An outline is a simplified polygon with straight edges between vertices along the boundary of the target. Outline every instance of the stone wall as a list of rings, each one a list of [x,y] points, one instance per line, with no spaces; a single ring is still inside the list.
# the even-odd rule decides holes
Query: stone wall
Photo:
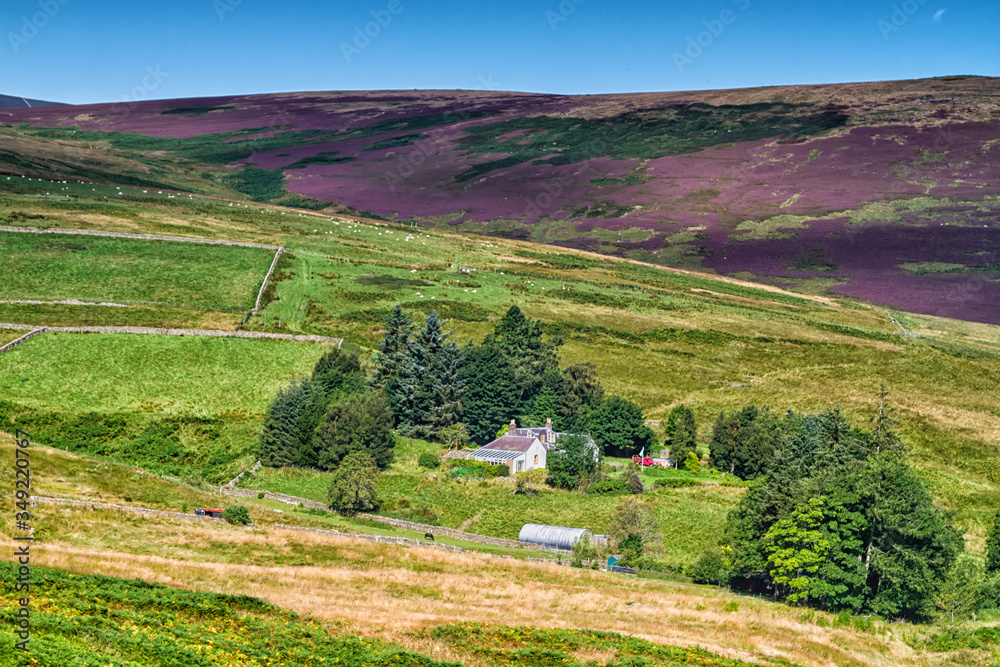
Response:
[[[279,524],[275,524],[275,528],[325,534],[352,539],[357,539],[377,543],[430,548],[453,552],[463,552],[466,551],[456,546],[424,542],[409,538],[347,533],[343,533],[339,531],[291,526]]]
[[[38,496],[32,496],[31,500],[33,504],[41,502],[42,503],[65,504],[79,506],[85,506],[104,509],[111,509],[178,518],[204,520],[208,519],[221,521],[223,519],[217,519],[205,516],[199,516],[192,513],[185,513],[164,511],[138,507],[104,503]]]
[[[422,524],[371,514],[359,514],[358,517],[397,527],[424,533],[449,537],[466,541],[501,547],[537,550],[541,550],[540,545],[508,539],[493,537],[437,526]],[[330,511],[327,505],[319,502],[278,493],[264,492],[264,498],[292,505],[298,505],[326,511]],[[243,498],[257,498],[261,491],[246,489],[238,489],[223,487],[220,491],[226,495]]]
[[[1,347],[0,348],[0,355],[11,350],[32,338],[47,330],[43,327],[34,330]]]
[[[137,234],[96,230],[70,229],[0,226],[0,232],[14,232],[38,234],[55,234],[89,236],[144,240],[176,242],[255,248],[274,250],[280,250],[279,246],[225,240],[143,234]]]
[[[326,342],[342,344],[342,339],[311,335],[297,335],[247,331],[232,331],[193,329],[178,329],[139,327],[108,327],[90,326],[88,327],[44,327],[46,331],[62,333],[136,334],[174,336],[234,337],[241,338],[287,340],[309,342]],[[30,325],[0,323],[0,329],[17,330],[32,330],[38,327]]]

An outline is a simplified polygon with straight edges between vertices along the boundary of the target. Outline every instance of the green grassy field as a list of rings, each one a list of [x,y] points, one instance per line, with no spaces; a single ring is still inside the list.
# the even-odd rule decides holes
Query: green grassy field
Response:
[[[273,252],[255,248],[67,235],[43,235],[4,231],[0,235],[8,265],[0,278],[0,298],[51,301],[70,299],[92,302],[172,304],[205,308],[250,310],[273,257]]]
[[[179,477],[188,472],[192,479],[222,483],[253,463],[261,417],[277,389],[309,371],[326,348],[323,344],[247,339],[134,335],[64,334],[47,332],[0,357],[0,421],[6,429],[18,422],[43,443],[137,464]]]

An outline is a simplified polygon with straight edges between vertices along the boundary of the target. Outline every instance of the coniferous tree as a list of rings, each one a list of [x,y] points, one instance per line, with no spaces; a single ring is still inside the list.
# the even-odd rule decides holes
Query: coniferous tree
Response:
[[[466,382],[464,398],[464,421],[472,438],[481,443],[492,441],[499,428],[517,415],[521,405],[514,376],[514,371],[507,357],[493,344],[488,340],[484,345],[473,349],[469,354],[460,377]]]
[[[305,382],[297,382],[280,390],[268,409],[258,447],[258,453],[262,464],[273,467],[281,467],[293,463],[298,447],[298,421],[306,402]]]
[[[559,419],[560,398],[550,386],[543,386],[541,390],[535,397],[532,405],[532,409],[527,418],[527,423],[529,426],[540,427],[545,425],[549,419],[553,419],[554,429],[559,430],[555,420]]]
[[[388,382],[386,388],[386,396],[399,429],[403,432],[420,436],[429,435],[428,419],[435,402],[435,379],[433,375],[436,360],[452,334],[443,332],[442,325],[436,311],[432,311],[428,316],[423,326],[418,328],[409,338],[406,358],[393,379]]]
[[[604,391],[599,382],[596,366],[589,362],[581,362],[565,368],[562,372],[562,390],[560,410],[561,419],[559,429],[574,433],[587,433],[590,429],[590,415],[603,401]]]
[[[1000,512],[998,512],[994,518],[993,523],[988,532],[986,540],[986,557],[985,566],[987,573],[993,573],[1000,572]]]
[[[431,369],[430,378],[432,394],[430,405],[422,417],[428,434],[439,438],[443,437],[444,429],[461,422],[463,415],[463,400],[468,380],[461,374],[469,348],[460,348],[449,341],[440,350]]]
[[[373,386],[377,388],[383,388],[399,371],[408,358],[410,337],[413,329],[413,318],[403,312],[401,306],[397,305],[384,321],[384,334],[379,344],[376,367],[371,380]]]
[[[374,392],[357,395],[332,403],[329,407],[322,423],[317,427],[314,437],[314,447],[318,453],[319,465],[323,470],[334,470],[347,455],[357,452],[364,452],[371,456],[381,470],[387,467],[392,463],[396,441],[392,431],[392,417],[382,397]]]
[[[683,404],[672,409],[664,427],[666,438],[664,445],[670,450],[671,458],[678,469],[684,464],[690,452],[697,456],[696,443],[696,421],[692,410]]]
[[[541,388],[543,378],[549,369],[558,369],[558,348],[562,343],[561,337],[545,341],[540,321],[527,318],[517,306],[512,306],[498,324],[491,335],[493,342],[510,363],[514,371],[514,379],[522,404],[527,406]]]

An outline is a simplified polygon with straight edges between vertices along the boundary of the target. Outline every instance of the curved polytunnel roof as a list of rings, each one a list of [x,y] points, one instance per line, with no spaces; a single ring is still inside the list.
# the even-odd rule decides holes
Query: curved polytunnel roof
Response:
[[[527,524],[522,527],[518,537],[519,541],[542,545],[547,547],[568,550],[572,549],[573,545],[585,534],[593,538],[593,533],[587,529],[531,524]]]

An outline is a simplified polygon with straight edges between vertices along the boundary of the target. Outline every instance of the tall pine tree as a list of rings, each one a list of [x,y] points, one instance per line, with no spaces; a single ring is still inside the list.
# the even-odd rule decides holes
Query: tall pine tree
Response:
[[[672,409],[664,427],[666,437],[665,445],[670,451],[671,458],[678,469],[683,465],[689,453],[694,453],[697,457],[696,442],[696,423],[693,411],[683,404]]]
[[[373,386],[377,388],[383,388],[391,379],[395,377],[408,358],[410,337],[413,329],[413,318],[403,312],[401,306],[397,305],[383,323],[384,327],[384,334],[380,342],[376,359],[376,367],[371,380]]]
[[[481,444],[491,441],[500,427],[518,414],[521,404],[511,363],[496,345],[487,340],[484,345],[473,349],[469,354],[460,377],[466,382],[464,398],[464,421],[471,437]]]

